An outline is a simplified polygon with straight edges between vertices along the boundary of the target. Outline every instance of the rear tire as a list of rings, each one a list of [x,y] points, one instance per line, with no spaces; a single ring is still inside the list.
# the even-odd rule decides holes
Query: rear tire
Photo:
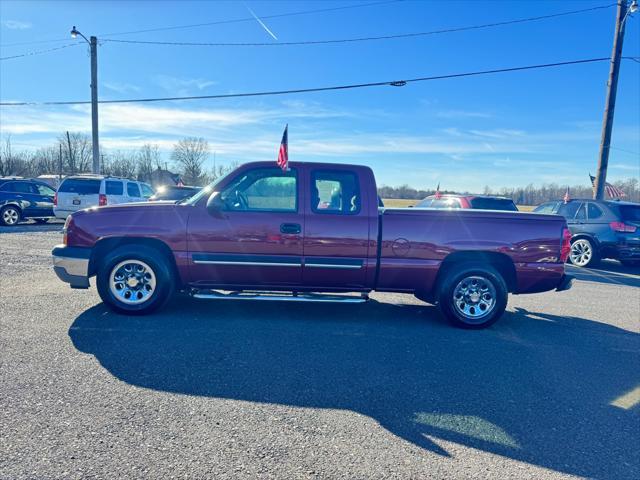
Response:
[[[0,223],[5,226],[15,226],[21,221],[22,217],[22,212],[20,208],[16,206],[12,205],[7,205],[0,210]]]
[[[442,313],[454,326],[467,329],[480,329],[488,327],[497,321],[503,314],[506,308],[508,297],[508,289],[504,279],[500,273],[490,265],[471,263],[467,263],[453,266],[445,272],[438,291],[438,304]]]
[[[595,267],[598,263],[600,259],[595,243],[591,240],[587,238],[579,238],[571,242],[571,250],[569,256],[569,261],[575,266],[584,268],[591,267]]]
[[[96,278],[98,292],[103,302],[113,310],[120,313],[131,315],[142,315],[150,313],[162,307],[168,302],[175,291],[175,281],[170,263],[164,254],[156,249],[140,245],[128,245],[119,248],[108,254],[100,265]]]

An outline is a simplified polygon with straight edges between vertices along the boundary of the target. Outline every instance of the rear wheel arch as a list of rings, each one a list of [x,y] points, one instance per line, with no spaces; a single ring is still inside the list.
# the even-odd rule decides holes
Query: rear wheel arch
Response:
[[[182,284],[173,253],[169,246],[161,240],[153,238],[137,237],[108,237],[100,240],[93,247],[89,265],[89,276],[95,275],[109,252],[113,251],[121,247],[130,246],[142,246],[154,249],[160,253],[164,258],[168,262],[177,284]]]
[[[441,264],[434,284],[432,293],[437,295],[437,291],[443,280],[451,269],[461,264],[473,263],[476,264],[488,264],[494,268],[503,278],[507,286],[509,292],[513,292],[517,291],[517,276],[514,263],[508,255],[496,252],[462,251],[452,253],[447,256]]]

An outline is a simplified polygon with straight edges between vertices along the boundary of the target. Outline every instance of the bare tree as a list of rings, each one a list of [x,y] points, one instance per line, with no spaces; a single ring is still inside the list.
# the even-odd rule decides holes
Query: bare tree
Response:
[[[5,142],[0,149],[0,176],[10,176],[12,175],[19,176],[29,175],[29,166],[25,152],[15,152],[12,148],[10,135],[8,135]]]
[[[152,145],[150,144],[145,144],[140,149],[137,155],[137,176],[138,180],[149,182],[152,178],[152,173],[156,168],[160,170],[160,159],[159,148],[157,144]]]
[[[179,165],[185,183],[193,185],[200,185],[204,182],[205,178],[203,166],[208,157],[210,149],[207,141],[203,138],[189,137],[181,139],[175,146],[171,158],[175,162]]]
[[[88,135],[78,132],[67,132],[58,138],[58,142],[62,147],[65,172],[71,174],[87,172],[91,171],[92,155],[92,142]]]
[[[103,162],[102,173],[109,175],[126,178],[135,178],[137,167],[137,160],[134,156],[126,154],[120,151],[116,151],[104,158]]]

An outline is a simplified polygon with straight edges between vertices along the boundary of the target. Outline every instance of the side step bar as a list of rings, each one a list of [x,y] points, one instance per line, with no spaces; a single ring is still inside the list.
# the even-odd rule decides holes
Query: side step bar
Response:
[[[191,295],[195,298],[202,299],[225,300],[248,300],[271,301],[308,302],[356,303],[364,303],[369,299],[368,294],[364,293],[359,296],[348,295],[330,294],[301,293],[255,291],[236,291],[226,293],[214,290],[192,290]]]

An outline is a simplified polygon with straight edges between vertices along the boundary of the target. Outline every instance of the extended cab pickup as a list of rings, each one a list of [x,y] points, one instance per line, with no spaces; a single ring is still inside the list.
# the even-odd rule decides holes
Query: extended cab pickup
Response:
[[[364,300],[371,290],[415,294],[419,299],[437,304],[454,325],[477,329],[494,323],[504,312],[509,292],[517,294],[569,289],[572,279],[563,272],[571,238],[563,216],[477,210],[397,209],[380,208],[372,169],[363,166],[314,163],[292,163],[286,173],[268,162],[247,163],[185,201],[106,206],[79,211],[68,218],[64,231],[64,244],[52,249],[54,268],[59,278],[75,288],[89,288],[89,278],[94,276],[101,299],[116,311],[141,314],[150,312],[165,304],[175,290],[184,290],[199,298],[241,298],[302,300],[307,301]],[[359,292],[360,297],[335,295],[344,292]]]

